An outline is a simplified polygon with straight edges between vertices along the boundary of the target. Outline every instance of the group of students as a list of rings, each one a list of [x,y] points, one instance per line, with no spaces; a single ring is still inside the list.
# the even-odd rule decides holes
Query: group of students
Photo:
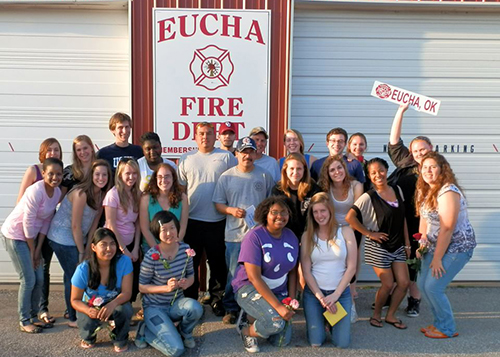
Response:
[[[446,159],[434,151],[428,137],[417,137],[406,147],[400,138],[403,116],[408,106],[400,106],[394,119],[389,142],[389,155],[397,169],[388,176],[389,163],[380,158],[364,159],[367,142],[362,132],[349,136],[342,128],[332,129],[325,138],[330,155],[321,159],[305,153],[303,136],[296,130],[288,129],[283,138],[288,155],[278,160],[264,154],[269,134],[259,126],[234,144],[236,132],[229,121],[218,129],[220,148],[215,147],[217,136],[211,122],[197,123],[195,137],[198,148],[182,156],[177,164],[161,157],[162,146],[157,134],[149,132],[141,136],[141,146],[129,144],[131,118],[119,112],[111,117],[109,127],[116,140],[96,153],[90,137],[81,134],[73,141],[73,164],[63,169],[61,146],[55,138],[45,140],[40,147],[40,163],[28,168],[22,182],[17,205],[2,227],[5,246],[20,277],[19,302],[20,330],[29,333],[37,333],[53,326],[54,319],[48,312],[50,262],[54,251],[64,272],[65,296],[69,326],[80,328],[81,348],[91,348],[95,345],[96,331],[105,321],[111,321],[115,352],[126,351],[132,313],[131,304],[141,292],[142,305],[135,343],[140,348],[150,345],[169,356],[177,356],[196,345],[191,333],[204,312],[198,300],[199,280],[198,271],[202,255],[206,255],[210,270],[208,303],[225,324],[236,324],[246,351],[259,352],[257,337],[266,338],[274,345],[285,346],[291,341],[294,309],[283,301],[301,295],[309,344],[320,347],[326,339],[324,312],[336,313],[340,304],[348,314],[329,330],[334,346],[345,348],[351,343],[351,321],[355,321],[356,275],[360,265],[359,248],[364,235],[366,264],[371,265],[382,283],[375,297],[370,325],[383,328],[382,311],[385,304],[389,305],[384,321],[400,330],[408,327],[396,315],[398,307],[408,293],[407,316],[418,317],[421,294],[427,299],[434,317],[434,323],[420,330],[429,338],[449,338],[457,335],[452,309],[445,293],[446,287],[470,259],[476,244],[474,232],[468,219],[465,198]],[[421,259],[421,270],[409,269],[406,260],[415,257]]]

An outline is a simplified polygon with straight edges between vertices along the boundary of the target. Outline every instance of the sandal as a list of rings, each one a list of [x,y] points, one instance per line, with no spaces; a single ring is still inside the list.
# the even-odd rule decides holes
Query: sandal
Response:
[[[114,350],[116,353],[120,353],[125,352],[128,350],[128,344],[125,345],[121,347],[116,345],[114,346]]]
[[[49,323],[54,324],[56,321],[56,319],[48,314],[48,312],[44,312],[40,314],[39,313],[38,319],[43,322],[45,323]]]
[[[449,336],[436,329],[432,330],[431,332],[431,330],[427,331],[424,335],[429,338],[438,339],[444,339],[456,337],[460,334],[456,333],[455,333],[451,336]]]
[[[49,322],[39,321],[35,321],[37,322],[33,322],[32,324],[40,328],[45,329],[49,329],[54,327],[54,324]]]
[[[78,328],[77,322],[75,321],[69,321],[68,323],[68,327],[73,328]]]
[[[32,334],[37,334],[42,332],[44,330],[39,326],[37,326],[33,324],[29,325],[25,325],[27,326],[20,325],[20,331],[25,333]],[[29,326],[34,326],[33,330],[29,329],[27,331],[26,327]]]
[[[84,349],[89,349],[94,347],[95,345],[96,344],[86,342],[85,340],[81,340],[80,347]]]
[[[407,329],[407,327],[400,319],[396,321],[391,321],[385,320],[386,323],[391,325],[398,329],[405,330],[403,329]]]
[[[377,328],[382,328],[383,326],[383,325],[382,321],[377,319],[373,317],[371,317],[369,321],[370,325]]]
[[[424,333],[424,334],[429,331],[432,331],[436,329],[433,325],[430,325],[426,327],[422,327],[420,330],[420,332]]]

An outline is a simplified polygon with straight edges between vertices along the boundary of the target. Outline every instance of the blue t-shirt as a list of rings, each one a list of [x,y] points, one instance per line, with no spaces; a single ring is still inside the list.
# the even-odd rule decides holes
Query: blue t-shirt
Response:
[[[298,240],[294,233],[288,228],[284,228],[279,239],[271,236],[265,227],[260,226],[249,231],[245,236],[242,242],[238,262],[239,264],[235,272],[234,278],[231,285],[236,293],[242,286],[251,284],[248,278],[244,263],[249,263],[261,267],[261,274],[262,278],[274,294],[287,294],[288,273],[294,268],[297,263],[299,252],[299,245]]]
[[[92,289],[88,286],[89,276],[89,265],[87,260],[78,265],[71,280],[71,284],[80,289],[84,290],[82,301],[86,302],[93,297],[100,297],[104,300],[103,305],[115,299],[120,294],[123,277],[133,272],[133,267],[130,258],[122,254],[117,263],[116,270],[117,280],[115,289],[109,291],[106,286],[100,284],[97,290]]]

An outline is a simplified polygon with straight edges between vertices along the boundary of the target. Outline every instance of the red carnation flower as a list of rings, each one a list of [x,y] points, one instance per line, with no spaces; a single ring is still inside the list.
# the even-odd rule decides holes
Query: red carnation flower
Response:
[[[160,255],[157,253],[153,253],[151,256],[152,260],[157,261],[160,259]]]

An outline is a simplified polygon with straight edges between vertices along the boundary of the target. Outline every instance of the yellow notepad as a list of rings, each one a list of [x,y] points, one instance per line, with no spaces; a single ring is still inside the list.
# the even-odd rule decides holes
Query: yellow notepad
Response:
[[[341,304],[337,301],[336,303],[337,313],[333,314],[327,310],[323,314],[331,326],[333,326],[336,324],[343,318],[347,315],[347,313]]]

